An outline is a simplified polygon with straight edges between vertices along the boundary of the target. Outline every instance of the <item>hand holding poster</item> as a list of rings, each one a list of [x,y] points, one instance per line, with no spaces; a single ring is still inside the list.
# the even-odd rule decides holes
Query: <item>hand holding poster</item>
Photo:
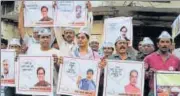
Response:
[[[105,69],[104,82],[104,92],[103,96],[132,96],[143,96],[144,80],[144,66],[143,62],[127,61],[118,61],[108,60],[108,63]]]
[[[15,50],[3,49],[1,49],[1,85],[4,86],[15,86],[15,60],[16,54]]]
[[[73,95],[83,96],[88,95],[93,96],[97,96],[98,91],[98,87],[99,81],[100,71],[98,67],[98,61],[94,60],[79,59],[71,58],[64,57],[64,63],[60,68],[59,77],[58,81],[57,94]]]
[[[23,56],[19,56],[19,62],[17,66],[18,71],[17,74],[17,78],[16,91],[18,94],[22,94],[39,95],[48,95],[52,94],[53,88],[53,60],[51,56],[25,56],[21,55]]]
[[[86,2],[84,1],[57,1],[57,8],[55,14],[56,12],[56,20],[55,25],[57,26],[70,27],[68,26],[74,27],[78,27],[85,26],[85,25],[87,21],[87,13]]]
[[[24,26],[27,27],[49,27],[53,26],[54,18],[53,20],[54,16],[53,18],[54,13],[53,8],[53,1],[25,1],[24,16]]]
[[[154,81],[155,85],[154,83],[155,87],[154,85],[155,89],[154,96],[180,96],[180,72],[174,72],[170,71],[172,72],[166,71],[160,71],[156,73],[155,76],[155,83]]]
[[[114,18],[111,18],[105,19],[104,28],[104,41],[108,42],[112,42],[114,44],[116,39],[120,36],[122,38],[126,40],[129,40],[130,41],[130,45],[132,45],[133,37],[132,17],[118,17]]]

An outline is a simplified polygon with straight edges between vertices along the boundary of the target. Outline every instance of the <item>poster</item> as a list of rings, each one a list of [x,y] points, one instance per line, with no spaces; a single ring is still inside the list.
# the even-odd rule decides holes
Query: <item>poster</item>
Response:
[[[57,8],[55,14],[56,12],[56,20],[55,25],[65,27],[70,27],[68,26],[74,27],[78,27],[85,26],[85,25],[87,21],[87,14],[86,1],[57,1]]]
[[[104,41],[107,42],[112,42],[114,44],[116,40],[119,36],[124,39],[129,40],[131,41],[129,45],[132,45],[133,39],[133,30],[132,17],[118,17],[114,18],[111,18],[105,19],[104,28]]]
[[[143,62],[131,61],[118,61],[108,60],[107,66],[105,67],[104,84],[104,91],[103,96],[143,96],[144,82],[144,66]],[[129,67],[130,66],[132,67]]]
[[[166,71],[160,71],[156,73],[155,76],[155,83],[154,81],[155,85],[154,83],[155,87],[154,85],[155,89],[155,95],[153,96],[180,96],[180,72],[170,71],[172,72]]]
[[[180,26],[179,28],[180,24],[180,14],[174,21],[171,27],[172,27],[172,38],[175,39],[175,37],[179,35],[180,33]]]
[[[98,62],[100,61],[92,60],[83,59],[79,59],[64,57],[64,63],[60,68],[59,77],[58,81],[57,94],[61,94],[77,96],[97,96],[99,83],[100,74],[100,70],[98,66]]]
[[[53,60],[51,56],[26,56],[22,55],[20,56],[19,57],[19,61],[17,65],[17,71],[18,69],[17,75],[17,77],[16,92],[19,94],[39,95],[48,95],[52,94],[53,90]]]
[[[7,49],[1,49],[1,85],[4,86],[15,86],[15,60],[16,54],[15,50]]]
[[[54,22],[54,14],[53,1],[25,1],[24,4],[25,2],[24,15],[24,26],[27,27],[52,27]]]

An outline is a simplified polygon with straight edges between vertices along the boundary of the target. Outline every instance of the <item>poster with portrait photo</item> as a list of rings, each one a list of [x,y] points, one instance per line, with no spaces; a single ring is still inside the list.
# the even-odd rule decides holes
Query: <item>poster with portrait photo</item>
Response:
[[[56,26],[67,27],[80,27],[85,26],[85,25],[87,21],[87,14],[86,1],[57,1],[56,5],[57,3],[57,5],[55,13],[56,13],[55,17],[56,21],[54,22]]]
[[[144,82],[144,66],[143,62],[131,61],[118,61],[108,60],[107,62],[107,66],[105,67],[104,84],[104,91],[103,96],[143,96]],[[129,67],[130,66],[132,67]]]
[[[64,57],[64,62],[60,67],[60,69],[58,81],[57,94],[71,95],[74,96],[97,96],[99,83],[100,74],[100,70],[98,66],[98,62],[100,61],[93,60],[81,59],[74,58]]]
[[[9,49],[1,49],[1,86],[15,86],[15,62],[16,54],[15,50]]]
[[[180,81],[179,83],[180,79],[180,72],[174,71],[157,71],[155,75],[154,73],[154,78],[155,76],[154,80],[155,80],[154,85],[155,93],[154,91],[154,96],[180,96]]]
[[[19,61],[17,65],[17,69],[18,71],[17,73],[16,92],[19,94],[38,95],[48,95],[52,94],[53,90],[53,60],[51,56],[28,56],[20,55],[19,57]]]
[[[53,3],[55,2],[51,1],[25,1],[24,4],[25,4],[24,11],[24,26],[27,27],[52,27],[54,22],[54,12]]]
[[[114,44],[116,40],[119,36],[124,39],[127,40],[131,41],[130,42],[129,46],[132,46],[133,36],[133,30],[132,17],[114,17],[116,18],[111,18],[105,19],[104,28],[104,41],[108,42],[112,42]]]

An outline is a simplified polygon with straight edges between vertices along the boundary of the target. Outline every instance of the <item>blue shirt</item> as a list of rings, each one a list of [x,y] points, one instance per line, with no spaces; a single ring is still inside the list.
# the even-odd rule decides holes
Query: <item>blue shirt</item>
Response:
[[[94,81],[92,80],[87,80],[85,77],[83,80],[82,78],[79,84],[79,87],[81,90],[94,91],[96,90],[96,86]]]

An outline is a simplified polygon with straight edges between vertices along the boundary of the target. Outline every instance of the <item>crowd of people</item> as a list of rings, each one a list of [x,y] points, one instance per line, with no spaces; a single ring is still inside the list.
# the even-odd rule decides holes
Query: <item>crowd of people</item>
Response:
[[[103,82],[104,72],[103,68],[108,64],[106,59],[121,60],[144,61],[145,65],[146,72],[145,73],[145,77],[144,96],[154,96],[153,77],[154,72],[162,70],[165,71],[180,71],[180,58],[172,53],[174,52],[170,50],[172,44],[172,40],[170,35],[167,31],[163,31],[157,39],[156,43],[158,47],[157,51],[155,51],[155,43],[148,37],[144,37],[143,41],[139,41],[138,48],[137,52],[132,46],[128,46],[130,42],[126,39],[122,38],[121,36],[117,38],[114,44],[110,42],[103,42],[102,47],[100,46],[100,42],[98,42],[97,38],[92,38],[89,31],[87,27],[82,27],[76,35],[75,29],[71,27],[66,27],[61,34],[61,38],[55,39],[51,45],[52,38],[51,34],[53,30],[46,28],[33,28],[33,33],[32,37],[17,38],[13,38],[9,41],[3,38],[1,40],[1,49],[15,49],[17,57],[21,54],[32,55],[30,56],[37,55],[51,55],[54,59],[54,68],[53,72],[54,76],[53,80],[54,80],[54,96],[59,96],[55,94],[56,94],[57,76],[58,78],[59,67],[63,62],[63,56],[74,57],[89,59],[100,59],[99,66],[101,69],[102,73],[100,78],[98,96],[103,96]],[[27,96],[25,95],[15,94],[15,87],[4,87],[5,96]],[[16,63],[18,62],[18,58],[15,58]]]

